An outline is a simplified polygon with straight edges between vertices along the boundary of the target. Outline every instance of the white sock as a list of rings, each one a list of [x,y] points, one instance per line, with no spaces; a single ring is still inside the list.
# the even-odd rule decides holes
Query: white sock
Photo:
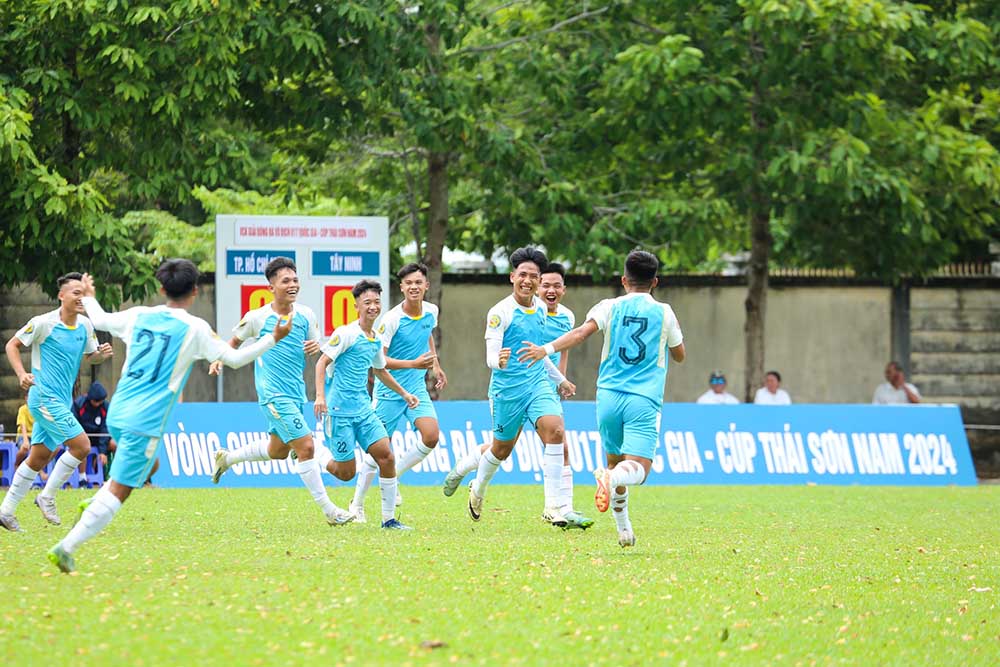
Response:
[[[321,474],[327,469],[328,463],[334,459],[331,451],[325,445],[315,444],[314,449],[314,458],[317,462],[318,467]]]
[[[628,513],[628,488],[623,494],[619,494],[617,489],[613,490],[611,504],[612,514],[615,520],[618,530],[620,531],[632,528]]]
[[[423,442],[418,442],[415,447],[406,450],[398,462],[396,468],[397,478],[421,462],[431,453],[432,448],[427,447]]]
[[[30,489],[39,472],[34,470],[28,466],[27,461],[23,461],[20,466],[16,469],[11,485],[0,505],[0,513],[5,514],[14,514],[19,503]]]
[[[307,461],[298,460],[296,472],[297,472],[316,503],[317,503],[325,514],[331,514],[335,508],[326,491],[318,465],[315,459],[311,459]]]
[[[454,470],[455,473],[464,476],[478,469],[482,455],[479,446],[474,446],[461,460],[456,463]]]
[[[227,463],[230,466],[240,463],[252,461],[266,461],[271,459],[268,453],[268,440],[263,440],[254,442],[231,451],[227,451],[226,457]]]
[[[495,457],[491,450],[487,450],[481,457],[473,487],[477,495],[481,497],[484,496],[485,490],[501,464],[501,460]]]
[[[397,490],[397,477],[392,477],[386,478],[379,476],[379,483],[381,497],[382,519],[383,523],[395,517],[395,506]]]
[[[563,460],[563,447],[561,443],[544,445],[542,465],[545,508],[554,508],[559,506],[559,493],[561,482],[561,472]]]
[[[611,484],[614,486],[624,486],[641,484],[644,480],[645,476],[645,471],[642,465],[635,461],[626,460],[618,463],[611,471]]]
[[[58,459],[43,489],[38,496],[47,497],[54,497],[56,493],[69,479],[74,471],[79,467],[81,460],[76,458],[67,450]]]
[[[95,536],[108,525],[122,506],[121,501],[111,493],[108,487],[104,485],[95,495],[92,501],[82,514],[80,519],[60,543],[63,549],[69,553],[73,553],[81,544]]]
[[[572,468],[568,465],[563,465],[561,471],[558,509],[565,514],[573,510],[573,481],[574,481]]]
[[[354,498],[351,505],[358,507],[363,507],[366,495],[371,486],[378,471],[377,465],[372,457],[367,453],[362,456],[361,468],[358,473]]]

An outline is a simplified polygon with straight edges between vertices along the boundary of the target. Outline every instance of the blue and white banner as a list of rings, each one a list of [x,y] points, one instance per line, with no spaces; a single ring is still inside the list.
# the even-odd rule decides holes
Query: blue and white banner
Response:
[[[959,409],[955,406],[790,405],[784,406],[664,404],[660,440],[648,484],[798,484],[939,486],[976,484],[975,472]],[[210,487],[213,451],[220,448],[232,449],[268,437],[259,407],[252,403],[188,403],[177,405],[164,437],[156,483],[164,487]],[[442,441],[430,456],[401,479],[407,485],[436,485],[467,450],[491,442],[491,420],[487,401],[442,401],[436,403]],[[593,402],[564,402],[567,446],[575,473],[588,473],[605,462]],[[535,431],[526,429],[493,483],[533,484],[541,481],[542,444]],[[239,464],[225,474],[221,485],[244,487],[299,486],[300,480],[285,460]],[[396,457],[417,443],[419,437],[409,424],[401,422],[391,436]],[[328,485],[343,484],[329,475],[324,475]],[[316,441],[322,443],[323,431],[315,431]],[[311,404],[306,416],[312,423]]]

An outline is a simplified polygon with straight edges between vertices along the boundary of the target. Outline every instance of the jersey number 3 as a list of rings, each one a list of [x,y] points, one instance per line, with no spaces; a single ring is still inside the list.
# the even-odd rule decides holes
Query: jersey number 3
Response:
[[[629,337],[635,344],[637,350],[635,354],[631,354],[624,345],[618,347],[618,356],[625,363],[629,365],[635,365],[640,363],[646,358],[646,344],[641,338],[642,334],[645,333],[648,327],[648,317],[629,316],[627,315],[622,318],[622,325],[630,329],[634,328]]]
[[[149,379],[149,383],[154,383],[158,377],[172,336],[164,333],[157,334],[147,329],[139,329],[136,334],[135,345],[146,344],[140,350],[135,358],[129,360],[130,371],[126,374],[131,378],[140,379],[145,373],[147,369],[137,368],[144,358],[152,352],[158,337],[163,344],[155,361],[155,366]]]

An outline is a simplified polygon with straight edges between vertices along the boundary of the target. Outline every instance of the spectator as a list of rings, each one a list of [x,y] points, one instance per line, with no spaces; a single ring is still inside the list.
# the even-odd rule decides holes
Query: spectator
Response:
[[[16,457],[15,468],[19,466],[28,455],[30,449],[32,432],[34,423],[33,418],[27,404],[27,392],[24,396],[25,402],[18,409],[16,420],[16,443],[18,450]]]
[[[772,370],[767,372],[765,376],[764,386],[758,389],[754,398],[754,403],[762,405],[790,405],[792,402],[787,391],[780,388],[781,382],[781,375],[776,371]]]
[[[86,433],[90,434],[91,447],[97,447],[102,465],[107,470],[109,456],[116,450],[116,442],[109,436],[106,421],[108,409],[107,392],[101,383],[96,381],[91,384],[86,395],[81,395],[74,400],[73,407],[74,414]],[[84,484],[89,482],[86,467],[87,460],[83,460],[80,467],[80,482]]]
[[[735,396],[730,393],[726,392],[727,381],[722,371],[716,370],[711,373],[709,381],[710,388],[697,399],[697,404],[739,404],[739,400]]]
[[[872,403],[881,405],[896,404],[915,404],[921,402],[921,396],[917,388],[912,384],[906,382],[905,374],[900,364],[894,360],[887,364],[884,374],[887,381],[879,385],[875,390]]]

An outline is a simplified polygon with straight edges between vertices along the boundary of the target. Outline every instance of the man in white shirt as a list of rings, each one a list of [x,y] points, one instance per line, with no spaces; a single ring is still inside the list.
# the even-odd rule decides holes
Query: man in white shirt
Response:
[[[697,399],[696,403],[701,404],[739,404],[739,400],[733,395],[726,391],[727,381],[721,370],[716,370],[711,373],[709,380],[710,388]]]
[[[764,386],[758,389],[755,395],[754,403],[762,405],[790,405],[792,402],[789,395],[785,390],[780,388],[781,380],[780,374],[774,370],[766,372]]]
[[[881,405],[898,404],[915,404],[921,402],[921,395],[914,385],[906,382],[905,374],[899,362],[892,361],[885,367],[885,377],[887,382],[880,384],[875,390],[872,403]]]

